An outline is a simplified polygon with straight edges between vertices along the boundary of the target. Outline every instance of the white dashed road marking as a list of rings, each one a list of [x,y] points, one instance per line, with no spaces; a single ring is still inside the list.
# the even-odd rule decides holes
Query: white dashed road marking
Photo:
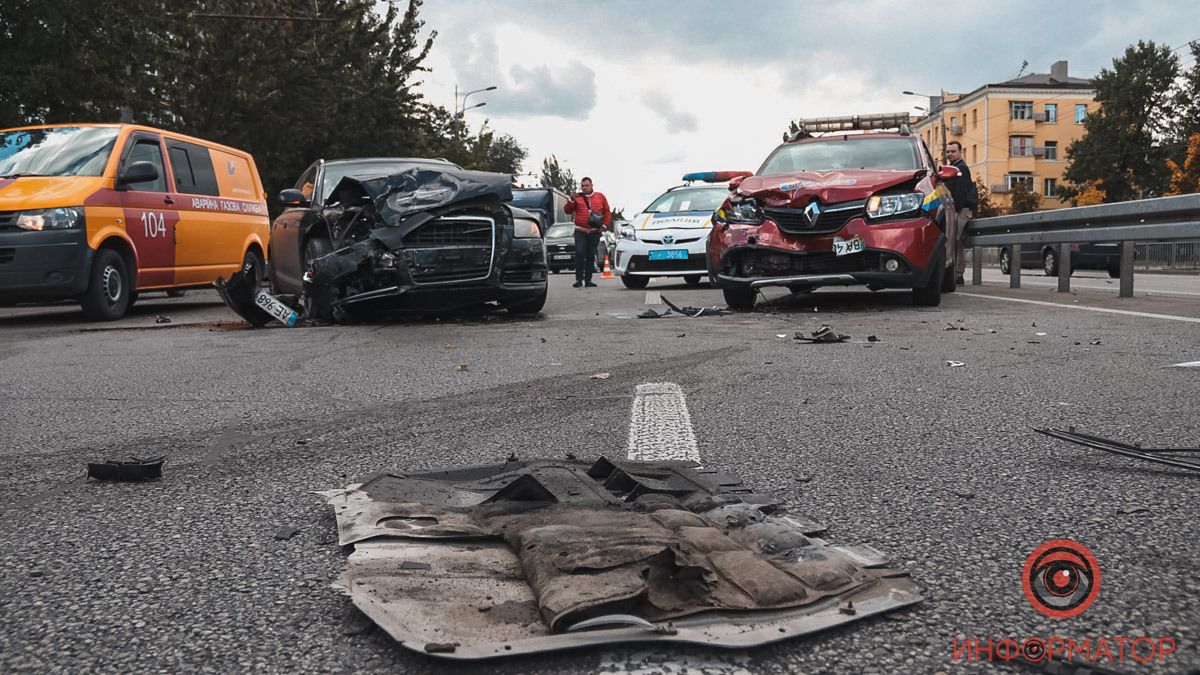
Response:
[[[669,383],[650,383],[638,385],[632,408],[627,451],[628,459],[640,461],[687,460],[699,463],[700,459],[685,396],[678,384]]]
[[[1170,367],[1187,368],[1200,368],[1200,361],[1194,361],[1192,362],[1187,362],[1174,364]]]
[[[1102,308],[1080,305],[1031,300],[1027,299],[1002,297],[964,292],[958,292],[957,295],[969,297],[990,299],[1060,308],[1067,308],[1122,315],[1146,318],[1151,318],[1196,323],[1200,323],[1200,318],[1114,309]]]
[[[671,655],[647,650],[637,650],[619,655],[610,653],[602,656],[599,668],[600,675],[751,675],[751,671],[747,668],[748,661],[747,655],[737,652],[731,652],[719,655],[705,656],[682,654]]]

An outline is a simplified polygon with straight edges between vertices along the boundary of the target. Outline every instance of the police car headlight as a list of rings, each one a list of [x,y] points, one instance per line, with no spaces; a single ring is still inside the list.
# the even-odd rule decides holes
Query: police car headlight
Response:
[[[757,201],[752,198],[747,198],[717,210],[713,218],[718,222],[723,222],[741,224],[751,224],[756,225],[761,223],[764,217],[763,212]]]
[[[16,224],[19,228],[32,231],[71,229],[81,227],[84,211],[82,207],[66,207],[62,208],[24,211],[17,214]]]
[[[514,238],[536,238],[541,236],[539,227],[535,221],[520,219],[514,220]]]
[[[869,218],[884,218],[918,210],[921,206],[924,196],[920,193],[905,193],[903,194],[873,195],[867,202],[866,213]]]

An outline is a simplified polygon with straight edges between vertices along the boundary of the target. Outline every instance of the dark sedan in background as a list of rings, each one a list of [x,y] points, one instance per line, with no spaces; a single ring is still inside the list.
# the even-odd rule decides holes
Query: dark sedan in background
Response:
[[[1111,278],[1118,278],[1120,265],[1120,244],[1115,243],[1094,243],[1072,244],[1070,253],[1071,271],[1082,269],[1106,270]],[[1020,264],[1022,268],[1041,268],[1046,276],[1059,276],[1060,264],[1057,246],[1022,245]],[[1012,260],[1012,251],[1007,247],[1001,247],[999,264],[1002,274],[1009,274]]]

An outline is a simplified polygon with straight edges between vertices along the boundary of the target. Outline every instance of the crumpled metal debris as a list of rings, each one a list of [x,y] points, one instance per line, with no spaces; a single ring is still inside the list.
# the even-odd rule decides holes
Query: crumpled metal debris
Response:
[[[666,298],[659,296],[659,300],[668,307],[664,310],[656,310],[652,308],[645,309],[638,314],[638,318],[660,318],[668,316],[673,312],[677,314],[691,318],[698,318],[704,316],[720,316],[732,313],[727,307],[714,306],[701,308],[688,306],[680,307],[674,304]]]
[[[1132,445],[1093,435],[1078,432],[1072,427],[1066,431],[1055,429],[1033,429],[1041,434],[1087,447],[1119,455],[1193,471],[1200,471],[1200,463],[1177,458],[1181,455],[1200,455],[1200,448],[1144,448],[1139,445]]]
[[[113,481],[145,481],[161,477],[165,456],[150,458],[132,458],[126,461],[112,460],[88,464],[87,476],[98,480]]]
[[[826,528],[813,520],[784,514],[778,501],[749,491],[736,477],[676,461],[645,463],[601,458],[597,461],[537,460],[409,474],[393,470],[327,495],[337,517],[340,545],[355,545],[348,567],[335,584],[381,627],[408,648],[450,658],[475,659],[618,642],[662,641],[747,647],[805,634],[920,602],[921,590],[903,570],[888,569],[886,556],[865,545],[836,547],[814,536]],[[415,569],[405,561],[425,563],[429,569]]]
[[[835,333],[830,325],[823,325],[809,335],[805,335],[802,331],[795,333],[794,339],[800,341],[804,341],[812,343],[835,343],[844,342],[850,339],[850,335]]]

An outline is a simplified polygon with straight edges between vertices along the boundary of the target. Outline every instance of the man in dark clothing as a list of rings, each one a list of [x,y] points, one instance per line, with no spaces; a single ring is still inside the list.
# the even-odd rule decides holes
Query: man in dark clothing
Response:
[[[581,181],[581,192],[575,193],[564,206],[564,211],[569,214],[573,214],[575,249],[575,266],[576,282],[572,285],[577,288],[582,286],[597,287],[591,280],[595,264],[595,257],[602,230],[610,228],[612,215],[606,197],[601,193],[593,191],[592,179],[585,177]]]
[[[960,171],[961,176],[945,180],[953,199],[957,213],[957,223],[955,235],[955,262],[956,284],[965,284],[964,275],[966,261],[964,251],[963,240],[967,224],[972,219],[973,213],[978,205],[978,193],[969,168],[962,156],[962,144],[952,140],[946,147],[947,160]]]

